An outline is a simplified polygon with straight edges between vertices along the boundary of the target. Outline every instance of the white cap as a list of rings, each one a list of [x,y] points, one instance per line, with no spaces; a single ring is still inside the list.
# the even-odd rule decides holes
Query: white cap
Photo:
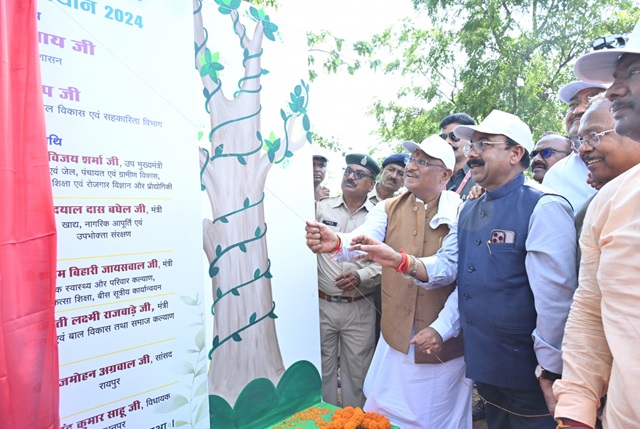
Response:
[[[454,128],[453,132],[458,137],[466,140],[470,140],[475,132],[490,134],[504,135],[516,142],[530,152],[532,151],[534,145],[530,128],[520,118],[515,115],[498,110],[493,110],[479,125],[460,125]]]
[[[574,98],[577,93],[585,89],[594,88],[599,88],[603,90],[603,91],[607,89],[607,86],[601,84],[593,83],[589,83],[581,81],[575,81],[563,86],[558,93],[560,99],[566,104],[570,104],[571,100]]]
[[[433,135],[423,140],[420,144],[418,144],[412,141],[406,141],[402,143],[403,147],[412,154],[418,149],[432,157],[443,161],[447,169],[453,170],[455,166],[455,155],[451,146],[444,140],[437,135]]]
[[[574,65],[574,70],[577,77],[584,81],[605,84],[609,84],[613,82],[613,75],[620,56],[626,53],[640,54],[640,19],[631,34],[629,35],[629,39],[624,47],[616,49],[604,49],[589,53],[579,58]]]

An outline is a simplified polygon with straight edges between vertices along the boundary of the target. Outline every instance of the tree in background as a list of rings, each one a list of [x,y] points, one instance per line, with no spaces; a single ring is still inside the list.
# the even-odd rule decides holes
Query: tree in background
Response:
[[[507,1],[485,0],[413,0],[416,11],[422,12],[415,18],[404,20],[400,29],[388,29],[377,35],[369,42],[356,42],[352,48],[369,66],[390,74],[398,74],[407,78],[411,83],[401,90],[397,100],[390,102],[376,101],[371,111],[381,125],[378,132],[383,141],[408,140],[420,141],[426,136],[435,132],[441,119],[450,113],[465,111],[481,121],[492,109],[501,109],[516,114],[529,124],[536,136],[550,130],[562,131],[565,107],[555,95],[561,86],[575,79],[572,67],[574,60],[591,49],[591,41],[605,34],[623,34],[631,30],[640,14],[632,0],[576,1],[543,0]],[[361,67],[361,60],[347,61],[334,54],[323,63],[323,68],[330,73],[341,67],[352,73]],[[341,52],[344,42],[335,45],[335,51]],[[380,57],[387,55],[392,59],[380,62]],[[318,42],[312,35],[309,40]]]

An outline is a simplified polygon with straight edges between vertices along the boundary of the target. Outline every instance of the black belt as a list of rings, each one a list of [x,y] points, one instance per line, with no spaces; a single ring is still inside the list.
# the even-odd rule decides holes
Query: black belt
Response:
[[[373,293],[365,295],[355,296],[357,297],[343,296],[334,296],[326,294],[323,291],[319,290],[318,293],[319,298],[330,302],[339,303],[349,303],[360,300],[364,299],[373,295]]]

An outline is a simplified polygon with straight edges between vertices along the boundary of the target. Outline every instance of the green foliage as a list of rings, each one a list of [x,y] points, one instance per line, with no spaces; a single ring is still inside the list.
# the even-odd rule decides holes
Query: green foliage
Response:
[[[326,137],[318,134],[312,131],[312,144],[316,145],[329,151],[330,152],[340,153],[343,157],[348,152],[352,150],[352,146],[345,147],[336,137],[332,136]]]
[[[343,51],[345,40],[341,38],[336,37],[327,31],[322,31],[316,34],[308,31],[307,36],[309,76],[309,81],[313,82],[318,75],[316,68],[316,56],[323,59],[321,65],[326,72],[335,73],[344,68],[352,75],[362,67],[362,61],[359,57],[365,59],[370,69],[377,70],[381,65],[380,60],[373,58],[374,47],[370,42],[364,41],[360,41],[356,42],[349,47],[352,52],[347,52]]]
[[[590,42],[601,35],[628,33],[640,16],[640,11],[633,0],[578,0],[568,1],[534,0],[413,0],[415,8],[421,12],[416,19],[406,19],[399,28],[385,30],[370,41],[373,50],[364,50],[361,56],[369,61],[391,54],[392,58],[378,67],[386,73],[404,76],[412,83],[400,91],[397,101],[389,103],[377,102],[371,112],[381,124],[378,132],[384,141],[409,139],[418,141],[436,132],[440,120],[449,113],[466,112],[481,121],[492,109],[501,109],[516,114],[529,124],[536,138],[546,131],[562,131],[566,107],[557,97],[557,91],[563,85],[575,79],[572,66],[576,59],[591,49]],[[332,59],[324,71],[334,72],[342,65],[340,60]]]

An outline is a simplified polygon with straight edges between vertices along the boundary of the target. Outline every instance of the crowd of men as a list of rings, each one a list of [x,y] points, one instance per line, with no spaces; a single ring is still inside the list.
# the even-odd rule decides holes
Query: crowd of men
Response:
[[[471,407],[473,382],[485,405],[488,429],[575,427],[629,429],[640,427],[640,409],[634,393],[640,389],[640,289],[634,289],[639,273],[633,255],[640,232],[640,155],[640,21],[624,46],[587,53],[574,64],[578,80],[560,88],[559,98],[568,105],[564,133],[543,133],[535,144],[529,127],[516,115],[495,109],[478,124],[466,113],[449,114],[440,124],[440,134],[427,137],[421,143],[403,142],[407,154],[392,154],[379,165],[366,154],[347,154],[339,197],[317,192],[327,167],[326,157],[314,157],[314,180],[317,204],[315,221],[306,222],[306,245],[318,255],[318,291],[320,303],[323,400],[335,405],[356,406],[385,415],[400,428],[471,429]],[[322,179],[316,181],[316,164],[323,164]],[[342,398],[338,400],[338,358]],[[381,314],[377,339],[376,313]],[[523,174],[530,167],[532,180]]]

